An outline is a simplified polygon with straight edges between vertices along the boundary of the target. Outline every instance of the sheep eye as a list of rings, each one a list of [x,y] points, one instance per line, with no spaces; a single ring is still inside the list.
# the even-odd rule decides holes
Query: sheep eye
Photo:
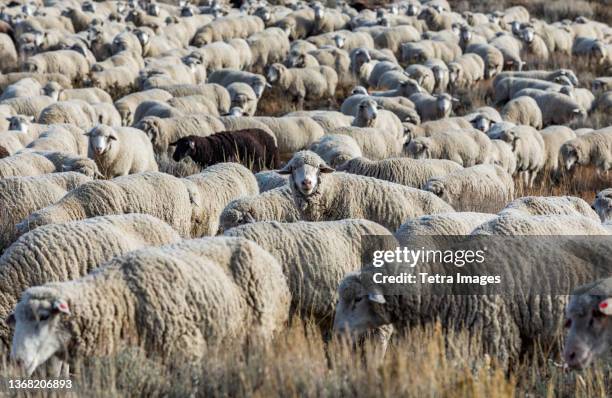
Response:
[[[363,297],[359,296],[360,297],[356,297],[354,301],[356,303],[360,302],[361,301]]]
[[[47,321],[49,319],[50,315],[50,314],[46,312],[39,315],[39,320],[42,321]]]
[[[564,327],[566,328],[570,328],[572,324],[572,320],[571,319],[567,319],[564,323]]]

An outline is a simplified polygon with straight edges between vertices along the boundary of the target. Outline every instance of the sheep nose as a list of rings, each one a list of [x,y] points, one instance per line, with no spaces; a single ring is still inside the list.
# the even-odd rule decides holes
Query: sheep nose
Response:
[[[378,115],[377,113],[373,113],[372,116],[373,119],[376,119]]]
[[[305,188],[311,188],[312,184],[312,181],[310,179],[306,179],[302,181],[302,186]]]

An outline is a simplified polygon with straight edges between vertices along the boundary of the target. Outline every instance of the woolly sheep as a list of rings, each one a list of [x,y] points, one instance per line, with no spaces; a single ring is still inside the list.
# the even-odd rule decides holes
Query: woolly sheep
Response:
[[[66,101],[78,99],[86,102],[92,105],[99,103],[113,103],[112,98],[108,93],[98,88],[94,87],[74,89],[64,89],[58,82],[48,82],[42,89],[44,94],[52,98],[56,101]]]
[[[409,64],[416,63],[423,63],[430,59],[440,59],[447,63],[452,61],[459,57],[462,53],[461,49],[457,44],[430,40],[422,40],[412,43],[402,43],[401,48],[401,61],[405,62]]]
[[[513,152],[512,146],[504,141],[497,139],[492,139],[491,143],[489,161],[489,163],[494,164],[500,167],[510,174],[510,175],[514,175],[516,171],[516,156]]]
[[[97,121],[95,110],[90,105],[83,101],[79,100],[72,100],[54,103],[43,109],[37,119],[37,123],[46,124],[57,124],[61,123],[72,124],[85,129],[92,128]]]
[[[285,167],[278,174],[290,174],[290,183],[295,203],[303,219],[309,221],[327,221],[351,218],[363,218],[376,222],[394,231],[404,220],[418,215],[454,211],[451,207],[430,193],[369,177],[340,173],[332,174],[333,170],[315,153],[308,151],[302,151],[295,154]],[[373,195],[381,199],[372,201]],[[384,203],[384,210],[379,204]]]
[[[244,225],[225,231],[224,235],[245,238],[258,244],[274,256],[282,266],[292,294],[292,313],[302,317],[312,319],[325,332],[332,324],[337,285],[346,273],[358,270],[362,265],[362,256],[380,248],[381,240],[369,238],[366,236],[383,236],[387,238],[383,242],[391,247],[394,240],[387,229],[373,222],[364,220],[342,220],[325,222],[309,222],[299,221],[294,223],[260,222]]]
[[[258,195],[236,199],[229,203],[220,215],[220,224],[219,231],[220,233],[236,226],[259,221],[277,221],[285,223],[291,223],[300,220],[300,214],[295,205],[290,187],[286,184],[280,187],[266,191]]]
[[[287,185],[288,178],[286,175],[282,175],[278,174],[275,170],[270,170],[268,171],[261,171],[255,174],[256,179],[259,187],[259,192],[261,193],[277,188]]]
[[[425,122],[419,125],[416,125],[412,123],[403,123],[406,137],[408,142],[413,139],[418,137],[429,136],[435,133],[441,132],[445,132],[449,130],[459,130],[473,127],[470,122],[464,118],[460,117],[453,117],[451,118],[447,118]]]
[[[346,135],[352,138],[358,145],[364,157],[375,160],[379,160],[400,155],[404,139],[398,138],[396,134],[375,128],[365,128],[352,126],[350,127],[342,127],[333,129],[326,132],[326,135]]]
[[[47,107],[55,102],[55,100],[49,97],[42,95],[36,95],[38,96],[24,97],[17,97],[3,100],[0,104],[8,106],[12,109],[12,114],[19,114],[31,116],[35,118],[38,118],[42,111]]]
[[[401,264],[390,264],[384,269],[376,267],[366,267],[360,272],[347,275],[340,285],[338,291],[340,299],[336,308],[334,328],[337,333],[359,337],[366,332],[390,323],[400,330],[421,326],[425,323],[439,323],[442,328],[468,331],[482,336],[483,348],[502,362],[517,360],[528,352],[534,339],[538,339],[545,347],[557,341],[565,300],[551,295],[539,295],[537,301],[532,301],[529,295],[501,294],[466,294],[465,286],[455,290],[456,283],[441,291],[439,284],[424,283],[402,294],[396,289],[397,285],[388,283],[372,285],[374,274],[385,270],[384,275],[399,275],[403,272],[413,273],[416,268],[417,273],[455,275],[457,268],[453,263],[441,263],[422,262],[411,268]],[[517,245],[508,245],[506,240],[487,240],[487,253],[486,260],[490,268],[488,272],[503,276],[514,286],[550,286],[551,265],[532,260],[534,252],[563,266],[562,270],[576,270],[557,276],[562,283],[554,285],[559,291],[584,282],[593,276],[590,265],[581,255],[587,250],[596,258],[602,259],[606,249],[603,244],[598,245],[585,241],[579,246],[585,250],[549,244],[552,241],[533,241],[531,250],[517,251]],[[515,317],[517,305],[523,308],[532,308],[525,317]],[[457,245],[463,250],[467,245],[460,241]]]
[[[4,321],[16,303],[22,291],[30,287],[52,282],[57,282],[74,279],[84,276],[103,263],[118,255],[147,246],[157,246],[176,242],[180,240],[178,233],[165,223],[151,216],[142,214],[129,214],[100,217],[79,221],[44,226],[22,236],[0,257],[0,274],[3,279],[15,281],[2,290],[0,301],[0,315]],[[10,341],[10,333],[3,321],[0,325],[0,339],[8,348]]]
[[[464,53],[474,53],[480,56],[484,62],[484,75],[485,79],[489,79],[499,74],[502,70],[504,66],[504,57],[500,50],[490,44],[482,43],[475,43],[467,46]]]
[[[560,149],[563,144],[568,141],[576,138],[576,134],[569,128],[564,126],[550,126],[540,131],[542,137],[545,145],[546,155],[546,162],[544,167],[551,175],[555,179],[559,178],[559,174],[563,169],[563,165],[560,161]]]
[[[159,354],[167,360],[176,355],[197,359],[205,355],[207,347],[222,344],[239,344],[261,340],[267,342],[282,328],[288,317],[290,294],[281,268],[274,257],[253,242],[236,238],[214,238],[186,241],[157,248],[145,248],[112,259],[99,270],[74,282],[52,283],[26,290],[17,306],[13,317],[15,332],[11,355],[25,365],[28,376],[49,358],[56,355],[73,360],[94,356],[106,356],[114,354],[118,348],[127,344],[141,347],[149,355]],[[44,354],[31,348],[31,342],[44,348]],[[159,333],[159,323],[164,324],[164,333]],[[139,280],[138,284],[127,283],[128,280]],[[110,333],[96,333],[102,328]],[[93,325],[86,328],[79,326],[84,324]]]
[[[96,181],[84,184],[71,191],[56,203],[32,214],[18,225],[17,229],[20,233],[47,224],[77,220],[95,216],[130,213],[141,213],[153,215],[167,222],[184,237],[196,237],[216,234],[219,224],[219,215],[227,204],[234,199],[258,193],[257,183],[252,173],[243,166],[235,163],[222,163],[210,167],[200,173],[181,179],[163,173],[149,172],[115,178],[111,181]],[[91,197],[98,198],[92,202]]]
[[[597,213],[603,223],[612,221],[612,189],[608,188],[598,192],[596,196],[592,206],[593,210]]]
[[[571,196],[528,196],[519,198],[507,204],[499,213],[500,215],[517,212],[522,215],[528,216],[547,215],[557,215],[580,216],[586,217],[595,220],[599,219],[596,212],[591,208],[587,202],[580,198]]]
[[[54,151],[83,156],[87,156],[87,138],[84,134],[83,130],[76,126],[71,124],[59,124],[57,125],[51,125],[36,139],[27,145],[27,151]]]
[[[3,101],[7,99],[19,97],[28,97],[37,96],[42,93],[42,87],[40,83],[36,80],[32,78],[25,78],[7,86],[3,91],[0,97],[0,101]],[[60,84],[53,82],[56,84]]]
[[[96,164],[91,160],[83,157],[57,152],[28,152],[18,153],[9,157],[4,158],[0,160],[0,179],[11,177],[36,176],[51,173],[69,171],[75,171],[90,177],[98,176],[99,174]]]
[[[575,119],[586,115],[586,113],[574,99],[567,95],[561,93],[546,91],[538,89],[527,88],[519,91],[515,94],[515,97],[526,96],[532,97],[536,102],[541,110],[543,125],[559,124],[557,125],[568,124]]]
[[[121,116],[123,125],[128,126],[133,124],[133,116],[138,106],[143,102],[148,100],[164,102],[172,98],[172,95],[166,91],[159,89],[153,89],[129,94],[117,100],[114,104]]]
[[[339,127],[347,127],[352,125],[354,118],[353,116],[346,115],[336,111],[318,110],[311,111],[298,111],[287,113],[284,117],[292,116],[301,117],[309,117],[322,127],[324,131],[327,131]]]
[[[127,127],[112,127],[104,125],[98,125],[92,129],[86,134],[89,138],[88,153],[88,157],[95,161],[101,173],[107,178],[111,178],[149,171],[158,171],[158,167],[154,157],[153,147],[150,140],[145,133],[138,129]]]
[[[452,103],[459,101],[448,93],[431,95],[427,93],[419,92],[409,96],[409,98],[414,104],[422,122],[439,119],[447,118],[450,114],[452,110]]]
[[[560,153],[561,159],[567,170],[571,170],[575,165],[594,165],[600,171],[609,171],[612,167],[612,130],[601,129],[577,137],[564,143],[560,149]]]
[[[563,86],[556,83],[543,80],[526,78],[522,77],[507,76],[507,77],[498,80],[494,83],[495,101],[498,105],[507,100],[518,97],[521,90],[526,89],[534,89],[559,92]]]
[[[607,278],[581,286],[574,290],[571,295],[565,313],[565,325],[568,330],[563,353],[565,362],[573,369],[585,369],[600,356],[604,361],[609,353],[610,342],[612,338],[612,328],[609,324],[610,310],[612,299],[612,278]]]
[[[322,127],[312,119],[308,117],[286,117],[254,117],[251,119],[263,124],[272,132],[272,136],[276,138],[278,149],[281,157],[285,157],[289,156],[295,152],[305,148],[322,137],[325,133]],[[225,118],[221,121],[225,122],[229,118]]]
[[[319,155],[326,163],[332,167],[335,167],[351,159],[361,156],[362,154],[361,148],[353,138],[347,135],[339,134],[326,134],[319,140],[310,145],[309,150]]]
[[[239,82],[235,82],[227,86],[227,89],[230,95],[231,103],[231,107],[238,107],[242,109],[247,116],[253,116],[256,112],[258,101],[258,97],[255,91],[248,84]]]
[[[265,88],[269,86],[266,81],[266,78],[262,75],[231,69],[221,69],[213,72],[208,78],[208,83],[216,83],[228,88],[230,84],[239,82],[247,84],[251,86],[258,98],[261,98]]]
[[[376,100],[370,98],[366,98],[359,102],[357,112],[353,114],[354,118],[352,125],[358,127],[366,127],[379,129],[390,133],[398,138],[403,137],[404,131],[401,121],[395,114],[386,110],[380,108]]]
[[[424,188],[442,199],[458,211],[476,211],[494,213],[500,210],[514,196],[514,182],[509,174],[499,166],[488,164],[484,165],[478,165],[452,172],[444,176],[434,177],[428,180]]]
[[[413,94],[420,93],[424,91],[418,84],[415,80],[407,77],[406,80],[401,82],[398,86],[393,89],[382,91],[372,92],[371,95],[373,96],[388,97],[408,97]]]
[[[406,142],[404,148],[404,152],[414,159],[446,159],[451,160],[465,167],[486,163],[489,157],[491,144],[490,139],[483,133],[478,130],[472,129],[459,130],[434,133],[428,136],[414,138]]]
[[[392,51],[396,56],[399,55],[401,44],[409,42],[418,42],[420,39],[420,33],[412,26],[406,25],[384,28],[381,32],[374,37],[374,43],[377,48],[386,48]]]
[[[0,239],[0,252],[15,240],[15,225],[30,214],[52,204],[63,196],[69,191],[92,179],[80,173],[72,172],[62,172],[29,177],[12,177],[0,179],[0,206],[3,210]]]
[[[368,96],[367,93],[361,95],[359,86],[353,89],[353,94],[349,97],[345,99],[340,108],[341,112],[347,115],[355,115],[358,109],[358,104],[364,99],[369,98],[373,100],[385,110],[392,112],[403,122],[410,122],[418,124],[420,123],[420,117],[417,112],[414,103],[407,98],[401,97],[392,97]]]
[[[455,236],[468,235],[478,226],[496,217],[496,214],[471,212],[454,212],[450,213],[442,213],[431,215],[426,215],[409,220],[402,224],[394,234],[400,245],[401,246],[412,247],[423,244],[430,237],[435,245],[435,236]]]
[[[164,119],[153,116],[146,117],[134,126],[135,127],[145,132],[153,145],[155,153],[160,154],[168,151],[170,143],[189,135],[193,135],[204,136],[225,130],[223,124],[217,118],[204,114],[191,114],[193,115]]]
[[[286,68],[283,64],[273,64],[266,68],[266,76],[269,83],[290,94],[297,99],[300,109],[304,100],[316,100],[334,97],[338,80],[338,76],[334,69],[327,66],[321,66],[317,68]]]
[[[567,77],[570,81],[572,85],[577,86],[579,83],[578,79],[573,71],[569,69],[558,69],[553,71],[545,70],[514,71],[505,71],[498,74],[493,81],[493,84],[496,85],[498,81],[506,77],[513,77],[544,80],[551,82],[556,82],[556,79],[560,77]]]
[[[498,49],[502,53],[504,61],[504,65],[517,70],[521,71],[525,63],[521,57],[521,53],[522,43],[515,37],[507,33],[500,33],[490,41],[490,44]]]
[[[520,212],[505,212],[494,219],[481,225],[472,231],[472,234],[483,235],[501,235],[505,236],[526,235],[542,236],[573,235],[609,235],[610,233],[603,227],[599,221],[591,218],[579,215],[537,215],[533,216],[525,215]]]
[[[270,27],[261,32],[250,35],[247,39],[252,53],[252,63],[251,68],[255,71],[261,73],[266,65],[281,62],[289,51],[290,45],[289,38],[281,29],[274,27]]]
[[[55,51],[50,51],[37,54],[28,58],[22,66],[22,70],[31,73],[57,73],[65,76],[72,81],[77,80],[81,80],[86,77],[89,72],[89,65],[85,57],[77,51],[69,50],[59,50]]]
[[[262,19],[256,16],[242,16],[238,17],[227,17],[217,19],[199,28],[190,42],[197,47],[219,41],[227,41],[234,38],[246,38],[252,34],[263,31],[265,27]]]
[[[501,111],[501,115],[504,120],[517,124],[528,125],[537,129],[542,129],[542,113],[537,103],[533,98],[526,96],[519,96],[521,97],[516,97],[507,103]]]
[[[483,59],[478,54],[468,53],[459,57],[448,64],[449,74],[449,82],[452,88],[468,88],[484,78],[485,66]]]
[[[546,147],[542,135],[532,127],[522,125],[503,131],[499,136],[493,137],[504,141],[511,145],[516,158],[516,172],[522,175],[524,185],[531,187],[537,176],[544,167],[546,163]]]
[[[462,167],[456,163],[448,160],[430,159],[418,160],[407,158],[393,158],[376,161],[372,161],[363,157],[356,157],[336,167],[336,171],[341,171],[353,174],[362,175],[388,181],[402,185],[416,188],[423,189],[429,179],[435,177],[442,177],[462,169]]]

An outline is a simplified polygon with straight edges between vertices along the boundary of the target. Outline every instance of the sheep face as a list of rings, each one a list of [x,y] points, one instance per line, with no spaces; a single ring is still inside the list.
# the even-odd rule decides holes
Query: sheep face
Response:
[[[340,35],[335,35],[334,37],[334,41],[337,47],[339,48],[343,48],[345,44],[346,39],[344,36]]]
[[[424,190],[431,192],[452,206],[451,196],[444,182],[435,178],[431,178],[426,184]]]
[[[365,122],[365,126],[372,126],[375,122],[378,116],[378,111],[379,107],[375,100],[369,99],[363,99],[359,104],[358,112],[357,114],[357,118]]]
[[[471,121],[472,126],[477,129],[481,131],[486,133],[489,129],[491,125],[491,121],[489,119],[482,115],[478,115],[476,118]]]
[[[232,116],[236,117],[243,116],[249,116],[247,112],[245,112],[242,108],[235,106],[231,108],[226,116]]]
[[[43,93],[47,96],[52,97],[55,101],[59,101],[59,97],[62,90],[62,88],[58,83],[54,82],[48,82],[43,88]]]
[[[290,181],[292,188],[305,196],[310,196],[316,191],[321,181],[320,177],[321,173],[330,173],[335,170],[330,167],[317,155],[308,151],[302,151],[295,154],[294,156],[283,169],[277,172],[282,175],[290,174]]]
[[[184,137],[175,142],[169,144],[172,146],[176,146],[173,156],[173,160],[178,162],[179,161],[186,157],[190,157],[196,154],[196,146],[194,140],[188,137]]]
[[[602,222],[603,223],[607,222],[612,221],[612,188],[609,188],[602,191],[597,194],[594,202],[592,207],[596,212],[599,216]]]
[[[449,96],[451,95],[445,94],[441,94],[443,95],[438,95],[436,98],[436,105],[440,113],[444,115],[444,117],[448,116],[450,113],[452,109],[452,103],[456,100],[453,98]]]
[[[9,130],[19,131],[24,134],[27,134],[29,127],[29,123],[33,121],[33,117],[29,117],[21,115],[13,116],[6,119],[9,121]]]
[[[88,149],[89,153],[88,157],[97,157],[101,156],[111,150],[113,143],[113,141],[117,141],[118,138],[113,129],[107,126],[97,126],[86,134],[89,138],[89,145]]]
[[[266,76],[266,78],[270,84],[274,84],[275,83],[280,79],[281,73],[281,69],[282,69],[281,65],[275,64],[273,64],[268,67],[265,72]]]
[[[416,159],[425,159],[429,158],[429,150],[430,140],[426,137],[420,137],[407,142],[404,146],[404,152],[410,157]]]
[[[418,15],[420,10],[417,4],[409,4],[406,11],[406,15],[410,16],[414,16]]]
[[[15,326],[11,352],[11,358],[21,365],[29,377],[38,367],[61,350],[68,342],[70,334],[62,326],[62,317],[71,314],[68,305],[63,299],[36,299],[28,297],[17,305],[15,313],[10,315],[6,322]]]
[[[582,369],[589,366],[591,362],[599,356],[604,355],[609,349],[609,343],[612,339],[612,318],[612,299],[604,296],[584,294],[572,296],[567,308],[565,325],[568,330],[563,354],[566,362],[571,368]]]
[[[341,283],[338,289],[339,299],[336,308],[334,320],[334,332],[340,335],[349,335],[354,339],[359,337],[371,330],[389,323],[381,310],[386,302],[383,295],[374,293],[368,293],[361,283],[357,274],[350,274]]]
[[[371,61],[371,57],[367,49],[361,48],[360,48],[355,51],[354,56],[354,64],[356,65],[356,69],[359,69],[362,65]]]
[[[567,170],[571,170],[575,165],[583,165],[589,163],[589,156],[581,150],[581,147],[575,142],[570,141],[562,145],[560,151],[562,160]]]

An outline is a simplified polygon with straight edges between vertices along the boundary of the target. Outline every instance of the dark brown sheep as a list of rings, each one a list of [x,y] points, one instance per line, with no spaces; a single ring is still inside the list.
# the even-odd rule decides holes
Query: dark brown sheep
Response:
[[[190,135],[170,144],[176,146],[173,157],[176,162],[188,156],[201,166],[205,167],[224,162],[238,162],[257,172],[264,168],[275,169],[279,167],[279,157],[278,148],[273,137],[261,129],[254,128],[232,131],[226,131],[203,137]]]

